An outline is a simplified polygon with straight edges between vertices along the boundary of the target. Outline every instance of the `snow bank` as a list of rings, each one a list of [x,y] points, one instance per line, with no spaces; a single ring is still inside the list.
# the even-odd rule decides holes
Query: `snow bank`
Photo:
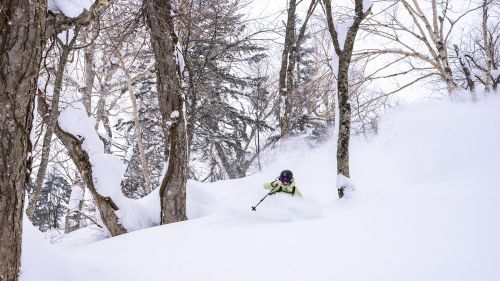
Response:
[[[382,119],[378,136],[370,144],[357,143],[352,150],[352,178],[359,184],[366,188],[374,189],[382,187],[413,188],[424,189],[431,191],[436,189],[469,190],[483,190],[496,187],[500,182],[500,150],[498,146],[500,142],[500,98],[492,97],[475,103],[429,102],[410,106],[399,111],[390,114]]]
[[[67,280],[75,280],[84,271],[80,268],[74,268],[75,261],[73,257],[62,251],[60,251],[54,247],[51,247],[45,239],[43,234],[35,227],[31,223],[25,214],[23,221],[22,260],[20,274],[20,280],[42,280],[46,281]]]

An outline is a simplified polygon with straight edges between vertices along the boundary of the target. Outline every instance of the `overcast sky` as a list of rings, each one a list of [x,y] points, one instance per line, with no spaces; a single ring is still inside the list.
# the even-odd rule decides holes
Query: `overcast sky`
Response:
[[[271,68],[276,72],[279,67],[281,56],[280,56],[284,39],[283,34],[284,25],[286,20],[286,10],[288,0],[245,0],[248,4],[244,11],[250,19],[259,19],[253,23],[256,24],[256,29],[260,28],[279,29],[259,36],[273,40],[267,44],[271,58],[270,64],[272,64]],[[396,96],[404,101],[409,102],[430,96],[433,92],[432,89],[437,87],[431,83],[421,83],[403,91]],[[454,29],[454,36],[450,37],[450,41],[454,43],[459,41],[461,36],[466,36],[470,30],[471,23],[481,19],[480,10],[463,18],[458,26]],[[478,0],[451,0],[452,11],[449,14],[451,18],[458,18],[463,12],[472,7],[478,7]],[[386,79],[376,82],[372,86],[385,91],[389,91],[411,79],[412,75],[405,77],[401,77],[396,80]],[[366,46],[373,47],[381,42],[380,41],[369,36],[362,39],[359,35],[357,41],[355,48],[358,49]],[[297,8],[297,17],[303,19],[311,0],[299,0]],[[352,1],[348,0],[334,1],[334,4],[342,3],[349,7],[353,7]],[[376,13],[381,10],[382,5],[374,1],[373,13]],[[426,10],[430,0],[418,0],[419,4]],[[375,69],[384,62],[380,60],[377,62],[372,62],[369,68]],[[322,12],[319,5],[315,13],[321,16]],[[392,48],[388,45],[377,46],[381,48]],[[411,20],[409,16],[407,20]]]

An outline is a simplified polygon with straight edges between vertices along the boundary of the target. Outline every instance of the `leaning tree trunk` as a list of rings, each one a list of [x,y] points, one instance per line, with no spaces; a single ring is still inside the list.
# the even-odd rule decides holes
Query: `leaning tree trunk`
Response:
[[[1,0],[0,6],[0,139],[0,281],[13,281],[18,280],[21,252],[22,218],[25,191],[31,169],[31,149],[30,132],[32,127],[34,100],[36,92],[39,68],[43,43],[43,32],[45,28],[47,8],[47,2],[43,0],[38,1],[18,0]]]
[[[161,213],[161,223],[165,224],[180,221],[187,219],[186,208],[187,154],[188,156],[187,133],[185,115],[185,101],[181,90],[180,71],[177,61],[180,55],[176,48],[178,38],[175,31],[173,17],[173,0],[146,0],[144,3],[148,20],[148,24],[151,30],[151,43],[155,54],[156,60],[157,89],[160,109],[163,121],[163,130],[165,137],[165,155],[168,159],[168,167],[160,187]]]
[[[464,60],[464,57],[456,44],[453,45],[453,46],[458,59],[460,65],[465,76],[465,77],[467,84],[467,88],[472,94],[474,98],[475,92],[475,83],[473,79],[472,78],[472,74],[468,66],[467,65],[467,61]]]
[[[112,199],[99,194],[95,187],[93,179],[92,166],[90,162],[88,153],[83,149],[82,144],[83,141],[71,134],[65,131],[56,123],[54,132],[58,138],[63,144],[67,150],[70,156],[87,185],[88,190],[90,191],[96,203],[99,213],[104,224],[112,236],[115,236],[123,234],[127,232],[126,228],[121,223],[115,212],[119,209]],[[48,107],[43,97],[39,94],[38,103],[38,108],[41,116],[46,116],[50,113]]]

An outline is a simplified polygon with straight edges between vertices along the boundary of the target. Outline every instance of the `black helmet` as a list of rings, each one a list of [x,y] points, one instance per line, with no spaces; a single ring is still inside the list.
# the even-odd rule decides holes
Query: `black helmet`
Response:
[[[293,178],[293,173],[289,170],[283,170],[280,174],[279,180],[283,182],[284,181],[289,183],[292,182]]]

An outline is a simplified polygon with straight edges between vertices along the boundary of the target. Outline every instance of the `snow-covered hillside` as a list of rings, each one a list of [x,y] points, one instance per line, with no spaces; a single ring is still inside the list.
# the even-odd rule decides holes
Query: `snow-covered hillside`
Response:
[[[411,106],[388,115],[381,121],[379,135],[369,141],[355,140],[352,146],[352,176],[357,190],[349,200],[338,200],[335,188],[335,141],[331,140],[320,147],[312,149],[298,140],[285,144],[271,155],[262,173],[241,179],[205,184],[194,182],[188,183],[188,203],[189,221],[151,228],[96,242],[100,238],[90,229],[80,230],[50,246],[33,227],[25,222],[21,280],[68,281],[105,281],[173,280],[177,281],[272,280],[390,280],[441,281],[500,280],[500,125],[500,98],[492,98],[475,104],[466,103],[430,102]],[[282,169],[291,169],[304,196],[301,200],[278,195],[268,198],[252,213],[251,208],[266,192],[262,187],[263,182],[273,180]]]

